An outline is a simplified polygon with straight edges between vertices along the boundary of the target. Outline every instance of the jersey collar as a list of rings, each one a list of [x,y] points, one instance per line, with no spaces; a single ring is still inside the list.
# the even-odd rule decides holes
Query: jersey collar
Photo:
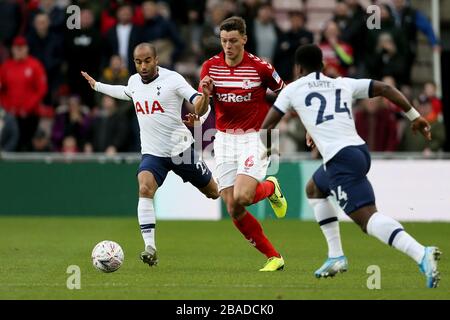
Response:
[[[144,80],[143,80],[141,76],[141,82],[145,84],[148,84],[152,82],[159,77],[159,67],[158,67],[156,75],[150,79],[149,80],[148,82],[144,82]]]
[[[311,73],[303,77],[304,78],[319,80],[323,80],[324,76],[321,72],[311,72]]]
[[[225,65],[229,68],[236,68],[240,66],[245,62],[247,61],[248,57],[248,53],[245,49],[244,51],[243,58],[240,63],[234,66],[229,66],[227,63],[225,59],[225,54],[223,50],[220,54],[220,58],[221,57]]]

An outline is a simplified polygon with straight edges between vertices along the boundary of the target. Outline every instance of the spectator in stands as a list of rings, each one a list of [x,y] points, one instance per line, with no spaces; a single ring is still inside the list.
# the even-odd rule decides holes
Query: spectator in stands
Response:
[[[359,0],[347,0],[336,3],[333,19],[339,27],[342,41],[346,42],[353,48],[354,66],[353,70],[349,72],[353,75],[364,75],[364,58],[366,53],[365,50],[366,34],[367,30],[366,23],[367,16],[365,11],[361,5]]]
[[[319,46],[323,53],[323,58],[324,66],[323,73],[328,76],[334,78],[341,76],[347,76],[349,67],[353,64],[353,50],[351,46],[340,39],[340,31],[337,25],[334,21],[329,21],[325,26],[322,32],[320,45]]]
[[[175,25],[169,20],[163,17],[158,11],[157,4],[153,1],[144,1],[142,4],[142,9],[145,21],[142,33],[142,40],[145,41],[152,42],[157,48],[159,59],[159,65],[166,67],[173,68],[174,63],[177,61],[183,50],[184,44]]]
[[[187,25],[193,22],[200,25],[203,24],[203,16],[206,9],[206,0],[185,0],[181,1],[175,0],[165,0],[164,2],[168,3],[171,14],[171,18],[178,26]]]
[[[415,135],[409,130],[405,130],[402,140],[399,147],[400,151],[415,152],[422,152],[426,155],[430,155],[434,152],[442,150],[446,136],[445,127],[440,118],[434,118],[432,104],[429,98],[425,95],[421,95],[414,103],[416,108],[421,115],[428,120],[431,126],[430,132],[431,130],[432,141],[425,140],[421,135]]]
[[[125,63],[126,68],[130,71],[131,75],[136,72],[133,59],[133,50],[135,46],[141,42],[141,29],[132,22],[133,14],[133,6],[126,4],[118,7],[116,14],[118,23],[108,31],[106,35],[106,44],[104,48],[105,50],[106,59],[108,62],[112,55],[119,55]]]
[[[32,28],[27,36],[30,50],[30,54],[34,56],[41,61],[47,73],[49,89],[44,101],[47,104],[54,104],[56,97],[54,96],[62,82],[62,66],[64,59],[64,41],[62,36],[58,33],[49,29],[50,23],[49,16],[45,13],[37,13],[34,18],[34,28]]]
[[[31,151],[36,152],[52,152],[52,148],[49,135],[45,132],[45,130],[39,128],[35,133],[32,139],[32,147]]]
[[[62,34],[65,30],[66,26],[66,16],[65,11],[57,5],[55,0],[39,0],[39,6],[34,10],[29,13],[28,22],[28,31],[33,28],[36,15],[41,14],[45,14],[49,17],[50,25],[50,29],[54,32],[58,34]]]
[[[247,34],[253,34],[253,23],[257,16],[259,6],[264,1],[262,0],[242,0],[240,5],[235,15],[237,15],[241,17],[245,20],[247,28]],[[251,47],[248,41],[247,40],[246,49],[246,50],[250,52],[254,52],[254,48]],[[228,17],[235,14],[230,14],[232,15],[226,16]]]
[[[74,154],[80,152],[80,150],[77,144],[77,141],[75,137],[71,136],[66,136],[68,137],[64,138],[61,151],[62,153],[67,155]]]
[[[356,110],[354,115],[356,128],[359,135],[367,144],[370,151],[380,152],[389,151],[396,151],[398,143],[397,136],[397,124],[394,113],[383,103],[383,99],[378,97],[379,98],[369,99],[361,101],[362,106]]]
[[[250,52],[267,61],[273,63],[274,58],[280,32],[273,19],[273,11],[272,6],[268,3],[264,3],[259,6],[256,18],[253,23],[252,33],[248,35],[248,41],[245,48]]]
[[[85,152],[104,152],[108,155],[114,155],[118,152],[122,152],[127,151],[127,146],[129,134],[129,125],[123,115],[118,111],[116,103],[114,99],[108,96],[104,95],[102,99],[100,110],[97,116],[93,121],[88,138],[88,142],[85,147]]]
[[[64,147],[67,142],[65,142],[66,138],[71,137],[71,139],[75,141],[76,150],[82,150],[86,141],[89,128],[91,122],[89,114],[89,107],[81,105],[80,97],[76,96],[71,96],[68,100],[68,104],[59,106],[56,111],[56,117],[53,126],[51,139],[52,139],[54,149],[57,151],[63,151]]]
[[[81,29],[79,30],[75,29],[70,31],[66,37],[66,55],[68,68],[67,73],[68,83],[73,93],[81,96],[83,102],[91,108],[95,105],[94,94],[90,87],[86,85],[85,81],[80,75],[80,70],[85,70],[94,76],[98,78],[101,54],[101,44],[100,34],[94,24],[94,17],[93,12],[89,9],[81,9],[80,21]]]
[[[369,73],[369,77],[378,80],[386,76],[391,76],[395,79],[396,83],[404,84],[406,80],[404,76],[406,68],[404,57],[399,53],[399,49],[396,45],[391,34],[386,32],[379,35],[377,46],[374,53],[373,53],[367,57],[367,68]]]
[[[426,16],[421,12],[410,5],[408,0],[392,0],[395,9],[393,13],[397,25],[405,36],[407,41],[406,52],[406,64],[408,67],[406,77],[408,85],[411,81],[411,72],[417,53],[418,30],[420,31],[426,36],[431,47],[435,50],[440,51],[441,49],[437,38],[431,24]]]
[[[104,69],[101,77],[100,78],[100,82],[112,85],[127,85],[129,76],[128,70],[123,66],[123,62],[119,55],[113,55],[110,60],[110,66]],[[139,126],[135,115],[135,111],[133,105],[130,101],[127,101],[115,99],[115,101],[118,110],[130,124],[131,130],[131,140],[127,141],[130,149],[126,151],[140,151],[139,136]],[[96,93],[97,105],[100,105],[103,95]]]
[[[0,107],[0,152],[12,152],[16,151],[17,146],[19,138],[19,129],[15,118],[10,114]]]
[[[0,1],[0,47],[4,46],[9,47],[11,44],[14,37],[18,34],[21,23],[22,17],[21,10],[18,2],[13,0],[8,0],[6,1]],[[0,63],[2,62],[0,59]]]
[[[171,7],[171,11],[174,15],[174,20],[178,22],[178,26],[187,45],[187,47],[184,51],[184,55],[187,59],[196,63],[200,58],[202,50],[201,49],[201,44],[202,30],[205,23],[206,1],[204,0],[187,0],[183,1],[170,1]],[[185,8],[179,8],[181,6]]]
[[[109,66],[104,69],[100,78],[101,82],[114,85],[126,85],[128,81],[129,75],[130,74],[124,64],[124,60],[118,55],[114,55],[110,57]]]
[[[430,115],[429,114],[429,118],[433,121],[442,116],[442,101],[437,97],[436,90],[436,85],[433,81],[429,81],[424,84],[424,94],[427,96],[431,103],[432,107],[432,111]]]
[[[43,99],[47,92],[47,79],[44,67],[37,59],[29,55],[27,41],[23,36],[18,36],[13,40],[12,51],[12,58],[6,60],[0,69],[0,103],[6,111],[15,116],[19,125],[20,137],[18,147],[19,151],[29,151],[31,148],[31,141],[39,122],[38,113]]]
[[[384,34],[389,34],[394,44],[390,46],[389,54],[392,55],[395,47],[395,54],[405,65],[406,59],[406,50],[407,44],[405,36],[402,34],[402,30],[396,26],[391,7],[386,4],[380,4],[380,28],[371,29],[367,31],[366,54],[366,65],[368,69],[369,77],[374,77],[378,80],[385,75],[393,75],[389,74],[375,75],[379,77],[373,76],[374,69],[376,66],[373,57],[376,54],[380,55],[382,48],[380,50],[380,36],[384,36],[383,44],[385,44],[387,38]],[[394,76],[399,86],[407,82],[406,69],[403,65],[402,70],[403,74]],[[384,55],[385,51],[381,54]]]
[[[205,19],[205,23],[202,29],[202,33],[201,38],[202,56],[200,60],[203,61],[221,52],[222,48],[220,38],[220,32],[219,27],[221,23],[226,17],[226,11],[219,5],[218,5],[211,8],[209,14],[207,14]]]
[[[290,23],[290,30],[283,32],[280,35],[274,60],[274,65],[281,78],[285,81],[288,82],[292,81],[293,77],[293,71],[295,51],[301,45],[313,43],[314,39],[313,34],[305,27],[306,23],[306,17],[304,13],[300,11],[294,11],[289,13]]]
[[[101,23],[99,23],[100,19],[101,19],[102,11],[105,7],[105,6],[109,6],[113,0],[100,1],[84,0],[71,0],[72,4],[77,6],[81,8],[81,10],[89,10],[92,14],[96,22],[96,26],[100,25],[101,27]],[[104,30],[99,30],[100,32]],[[122,0],[117,0],[120,1],[124,1]]]

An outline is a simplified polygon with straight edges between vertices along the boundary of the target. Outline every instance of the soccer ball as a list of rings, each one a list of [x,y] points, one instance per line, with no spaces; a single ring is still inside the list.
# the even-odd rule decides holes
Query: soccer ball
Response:
[[[124,253],[120,245],[113,241],[105,240],[98,243],[94,248],[91,255],[93,264],[96,269],[103,272],[108,273],[113,272],[119,269],[123,263],[124,259]]]

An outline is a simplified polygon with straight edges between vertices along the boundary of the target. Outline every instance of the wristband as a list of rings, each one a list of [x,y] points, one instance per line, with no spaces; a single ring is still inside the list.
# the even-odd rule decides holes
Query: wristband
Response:
[[[420,115],[415,108],[411,107],[411,109],[407,112],[405,112],[406,117],[411,121],[413,121],[419,117],[420,117]]]

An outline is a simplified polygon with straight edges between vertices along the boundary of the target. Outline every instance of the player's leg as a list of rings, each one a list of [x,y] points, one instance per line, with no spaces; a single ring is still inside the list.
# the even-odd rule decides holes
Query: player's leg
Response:
[[[200,190],[207,198],[214,199],[218,199],[220,195],[219,196],[218,186],[212,175],[210,170],[204,161],[200,159],[196,151],[192,147],[184,151],[184,153],[189,153],[189,156],[183,157],[183,159],[189,159],[189,161],[186,161],[180,164],[176,164],[172,161],[170,165],[171,170],[176,174],[182,178],[184,182],[190,182],[194,186]]]
[[[349,215],[361,228],[365,232],[370,235],[375,237],[386,244],[393,247],[409,256],[418,263],[421,272],[425,274],[427,287],[434,288],[439,284],[440,276],[437,267],[437,261],[439,260],[441,253],[439,249],[435,247],[425,247],[413,238],[410,234],[405,231],[403,226],[397,221],[389,216],[383,214],[378,211],[375,205],[370,205],[358,209]],[[370,181],[366,183],[370,186]]]
[[[233,195],[236,202],[240,205],[245,207],[257,202],[267,197],[273,193],[274,187],[273,183],[264,180],[264,185],[254,178],[247,175],[237,174],[233,190]],[[260,191],[261,192],[266,191],[264,195],[259,195],[257,200],[258,201],[254,202],[257,188],[260,184],[263,186]]]
[[[269,177],[264,181],[262,181],[266,175],[269,163],[269,159],[261,159],[260,156],[265,148],[263,146],[258,134],[249,133],[242,149],[242,153],[238,156],[238,167],[236,179],[234,186],[234,196],[236,201],[243,206],[247,206],[259,202],[267,197],[277,217],[280,218],[284,217],[287,211],[287,202],[281,190],[278,180],[273,176]]]
[[[164,163],[167,159],[144,154],[138,171],[139,196],[138,207],[138,219],[142,236],[145,244],[144,250],[141,254],[141,260],[151,266],[155,266],[158,262],[156,251],[155,237],[156,223],[156,219],[154,207],[154,196],[157,190],[158,186],[162,185],[168,171]]]
[[[340,272],[345,272],[348,268],[348,264],[347,259],[344,255],[341,242],[339,224],[336,211],[327,197],[330,193],[329,186],[329,180],[322,166],[321,165],[308,182],[306,186],[306,193],[309,203],[313,209],[316,220],[318,223],[327,242],[328,248],[328,258],[320,268],[316,270],[314,274],[317,278],[333,276]]]
[[[340,185],[333,180],[331,184],[336,197],[344,211],[358,224],[363,231],[385,243],[395,248],[409,256],[418,263],[421,271],[426,275],[428,288],[436,287],[439,281],[439,273],[437,270],[437,261],[440,255],[440,251],[435,247],[425,247],[408,234],[400,223],[392,218],[379,212],[376,207],[373,189],[366,176],[370,166],[370,156],[366,147],[359,147],[352,150],[348,155],[352,160],[351,165],[340,171],[340,177],[347,176],[346,172],[354,171],[350,175],[353,179],[346,181],[342,180]],[[329,166],[330,171],[336,171],[334,166]]]
[[[284,261],[268,239],[267,238],[264,233],[261,225],[256,218],[235,200],[233,186],[221,189],[220,194],[226,206],[228,212],[232,219],[235,226],[253,246],[266,256],[269,260],[267,262],[271,264],[266,271],[270,271],[281,270],[284,266]]]
[[[218,186],[216,182],[213,177],[211,177],[208,183],[205,187],[199,188],[199,189],[206,197],[214,200],[219,198],[220,196],[219,192],[218,191]]]
[[[238,161],[242,152],[242,145],[240,141],[243,137],[229,134],[225,134],[219,131],[216,135],[214,142],[216,169],[215,173],[216,175],[220,194],[226,206],[228,213],[231,217],[235,226],[243,235],[251,243],[262,253],[272,261],[271,265],[274,269],[281,268],[281,263],[277,266],[273,266],[276,261],[284,263],[277,252],[264,234],[260,223],[241,205],[234,199],[234,186],[236,181],[236,177],[238,169]]]

